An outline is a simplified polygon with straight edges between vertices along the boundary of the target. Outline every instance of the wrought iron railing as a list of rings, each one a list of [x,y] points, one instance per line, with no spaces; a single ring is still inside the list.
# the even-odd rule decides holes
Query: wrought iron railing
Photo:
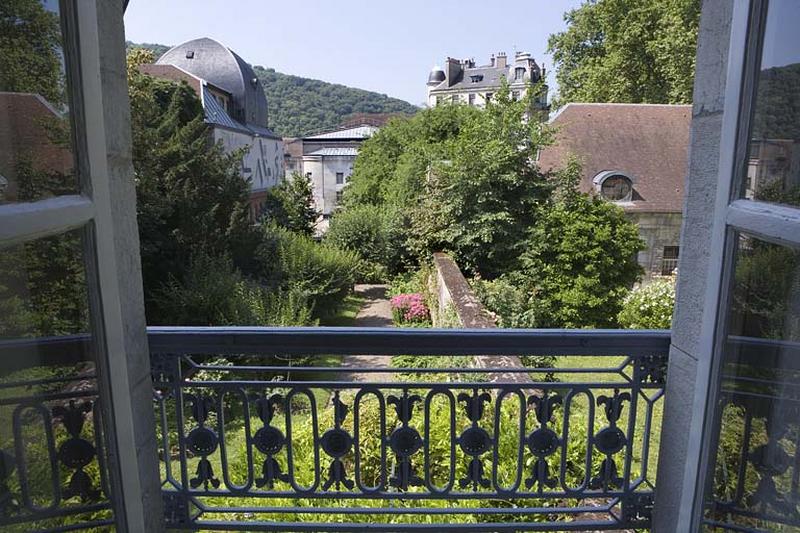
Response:
[[[88,334],[59,337],[0,341],[0,531],[14,532],[92,530],[106,530],[113,522],[106,471],[106,452],[101,426],[101,412],[94,367],[89,361],[92,354],[92,343]]]
[[[668,332],[630,331],[435,330],[308,328],[152,328],[149,332],[167,525],[176,529],[276,531],[433,530],[508,531],[539,530],[609,530],[649,527],[652,508],[656,459],[669,339]],[[539,368],[477,368],[472,357],[521,356]],[[382,355],[388,368],[340,366],[338,356]]]

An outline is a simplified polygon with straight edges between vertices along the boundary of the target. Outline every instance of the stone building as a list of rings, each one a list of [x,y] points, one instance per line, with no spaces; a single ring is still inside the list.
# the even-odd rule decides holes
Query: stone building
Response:
[[[46,174],[53,179],[53,184],[64,190],[77,190],[77,180],[73,171],[73,157],[68,147],[57,142],[55,133],[59,124],[66,125],[64,113],[58,110],[41,95],[29,93],[0,92],[0,204],[18,201],[19,175],[20,171]],[[43,185],[37,181],[37,186]]]
[[[298,172],[309,178],[313,186],[315,207],[321,213],[321,219],[317,227],[318,231],[323,232],[327,229],[329,219],[341,198],[344,188],[349,180],[360,145],[378,130],[378,126],[363,124],[358,126],[334,130],[287,141],[285,164],[286,172]]]
[[[268,189],[282,181],[284,174],[284,147],[282,139],[268,128],[268,103],[262,86],[250,65],[235,53],[220,43],[210,38],[199,38],[176,46],[169,50],[153,65],[142,65],[141,70],[149,75],[188,83],[198,93],[205,111],[205,121],[212,126],[214,142],[221,142],[227,152],[247,148],[241,162],[241,176],[251,184],[251,214],[257,217]]]
[[[513,99],[522,98],[531,82],[535,84],[545,79],[545,70],[539,66],[529,53],[517,52],[513,62],[509,63],[507,55],[501,52],[492,56],[488,65],[476,66],[474,59],[461,60],[447,57],[444,68],[436,66],[429,73],[427,84],[427,104],[431,107],[443,103],[459,103],[482,107],[499,90],[503,77],[508,81]],[[544,110],[547,105],[547,86],[544,86],[542,92],[536,97],[535,105]]]
[[[583,173],[580,190],[597,194],[619,205],[637,226],[648,247],[638,255],[638,261],[645,271],[645,281],[659,276],[671,274],[677,266],[680,250],[679,246],[691,118],[691,105],[615,104],[596,104],[570,103],[563,108],[549,121],[556,131],[556,142],[540,151],[539,164],[544,170],[563,167],[571,155],[581,161]]]

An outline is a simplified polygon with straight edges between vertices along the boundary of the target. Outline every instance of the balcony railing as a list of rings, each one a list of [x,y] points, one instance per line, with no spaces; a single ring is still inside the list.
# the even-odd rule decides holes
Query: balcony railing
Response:
[[[172,529],[191,530],[294,531],[394,531],[442,529],[471,531],[612,530],[650,526],[669,335],[663,331],[541,330],[449,330],[310,328],[149,328],[151,363],[166,525]],[[38,529],[63,530],[63,524],[99,526],[111,520],[93,376],[89,368],[77,379],[52,376],[0,384],[0,410],[8,414],[13,435],[3,435],[0,445],[0,528],[35,522]],[[86,339],[53,340],[46,351],[55,365],[69,363],[71,352],[84,352]],[[370,355],[384,366],[339,366],[340,356]],[[497,364],[498,357],[524,356],[525,368]],[[43,437],[37,447],[25,448],[37,432]],[[18,349],[0,345],[0,354],[9,357]]]
[[[167,522],[173,528],[309,531],[402,530],[441,528],[490,531],[619,529],[648,527],[653,501],[657,436],[669,341],[666,332],[584,331],[329,329],[152,329],[149,336],[158,416]],[[319,365],[320,361],[357,354],[385,356],[418,355],[417,368],[359,368]],[[559,356],[542,368],[476,368],[469,359],[489,356]],[[302,357],[303,367],[290,363]]]

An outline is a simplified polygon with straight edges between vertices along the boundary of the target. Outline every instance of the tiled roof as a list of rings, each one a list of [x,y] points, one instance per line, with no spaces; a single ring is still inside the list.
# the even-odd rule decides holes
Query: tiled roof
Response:
[[[356,127],[332,131],[305,137],[304,140],[346,139],[365,139],[371,137],[379,128],[375,126],[367,125],[362,125]]]
[[[619,204],[628,212],[682,212],[684,184],[687,172],[691,109],[689,105],[620,104],[592,104],[572,103],[565,106],[549,123],[556,129],[554,145],[542,149],[539,159],[540,168],[547,170],[564,166],[570,155],[576,156],[582,164],[583,175],[580,187],[583,191],[594,191],[593,178],[602,171],[617,170],[630,176],[635,180],[633,201]]]
[[[357,148],[324,148],[305,155],[316,156],[349,156],[353,157],[357,156],[358,152]]]
[[[280,138],[270,130],[262,127],[251,124],[245,125],[233,119],[220,104],[208,88],[203,87],[203,103],[205,114],[205,122],[214,125],[219,126],[251,135],[257,135],[264,137],[277,139]]]

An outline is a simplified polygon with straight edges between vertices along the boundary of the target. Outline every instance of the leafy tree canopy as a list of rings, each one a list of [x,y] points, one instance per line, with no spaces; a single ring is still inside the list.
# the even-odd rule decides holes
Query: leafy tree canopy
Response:
[[[261,217],[265,221],[276,224],[290,230],[312,236],[319,214],[314,207],[313,188],[310,179],[303,175],[295,172],[290,177],[268,191]]]
[[[565,31],[550,36],[548,48],[554,59],[559,90],[558,104],[578,102],[663,103],[680,104],[691,103],[700,8],[700,0],[585,0],[581,6],[564,14],[568,26]]]
[[[526,234],[533,222],[536,204],[547,195],[549,184],[535,163],[536,150],[549,138],[540,121],[524,119],[530,108],[530,99],[514,102],[506,84],[497,93],[485,110],[459,105],[444,105],[422,111],[410,119],[392,121],[362,145],[350,182],[344,192],[344,203],[346,210],[361,205],[380,205],[396,217],[398,226],[407,228],[404,245],[415,257],[425,257],[436,251],[451,251],[462,269],[488,277],[494,277],[514,267]]]
[[[19,92],[29,92],[39,94],[53,104],[65,104],[64,79],[61,67],[61,34],[58,14],[45,9],[40,0],[3,0],[0,4],[0,91]]]
[[[158,287],[172,277],[181,282],[193,256],[201,254],[211,257],[229,256],[247,273],[251,254],[259,239],[248,218],[248,185],[238,173],[239,153],[225,154],[221,146],[211,144],[200,101],[188,85],[156,79],[139,73],[135,64],[152,59],[148,52],[136,51],[129,55],[129,81],[131,101],[133,148],[144,287],[146,295],[154,295]],[[153,299],[148,299],[148,318],[153,324],[162,319]]]

